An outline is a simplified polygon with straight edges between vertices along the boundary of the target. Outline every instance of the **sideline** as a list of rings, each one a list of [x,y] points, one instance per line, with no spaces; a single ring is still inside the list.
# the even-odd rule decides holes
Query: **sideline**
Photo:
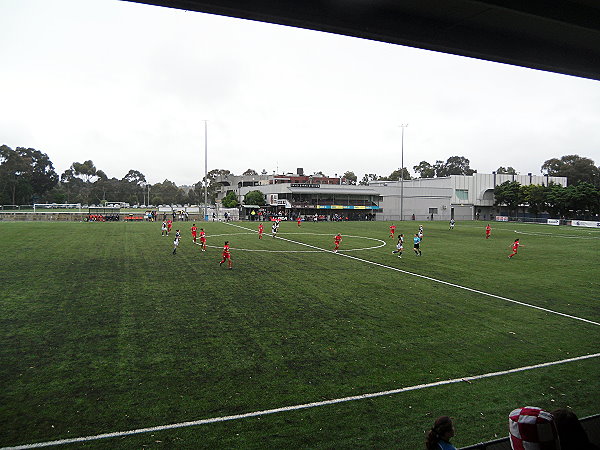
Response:
[[[515,230],[513,231],[517,234],[535,236],[539,237],[560,238],[572,239],[585,240],[596,240],[600,239],[600,236],[594,236],[572,235],[566,235],[536,232],[527,232]]]
[[[288,242],[297,244],[320,250],[324,252],[333,254],[388,269],[442,284],[475,293],[494,298],[531,308],[537,309],[545,312],[558,315],[572,319],[585,322],[593,325],[600,326],[600,323],[587,319],[552,310],[531,304],[515,300],[505,297],[479,290],[456,284],[434,278],[400,269],[396,267],[386,265],[339,252],[335,253],[331,250],[324,249],[308,244],[287,239],[280,236],[275,236]],[[247,230],[255,231],[239,225],[231,224],[227,224],[229,225]]]
[[[2,447],[0,450],[20,450],[53,446],[84,442],[109,438],[121,437],[133,435],[167,430],[241,419],[268,415],[278,413],[331,405],[357,400],[361,400],[397,394],[412,391],[463,382],[470,383],[477,380],[515,373],[598,357],[600,353],[596,353],[567,359],[495,372],[441,381],[384,391],[310,403],[287,406],[283,407],[240,414],[165,425],[119,432],[115,432],[83,437],[66,439],[8,447]]]

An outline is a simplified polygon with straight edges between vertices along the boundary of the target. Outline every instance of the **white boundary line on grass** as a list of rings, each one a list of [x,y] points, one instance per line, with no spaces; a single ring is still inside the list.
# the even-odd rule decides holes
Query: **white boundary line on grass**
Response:
[[[531,232],[514,230],[510,230],[508,227],[516,225],[526,226],[537,225],[559,228],[556,226],[543,224],[525,223],[519,224],[512,222],[499,222],[491,221],[490,224],[505,224],[509,226],[506,228],[496,228],[494,233],[503,232],[513,232],[519,234],[536,236],[545,237],[590,240],[596,240],[600,239],[600,236],[588,236],[583,234],[577,235],[556,234],[540,232]],[[579,231],[582,233],[586,233],[589,235],[600,232],[597,228],[589,228],[567,227],[574,231]],[[462,225],[461,223],[460,228],[465,228],[478,229],[482,230],[482,236],[485,229],[484,225]]]
[[[154,432],[234,420],[268,415],[276,413],[293,411],[379,397],[463,382],[467,382],[525,371],[594,358],[600,357],[600,353],[582,356],[501,371],[447,380],[384,391],[310,403],[295,405],[234,415],[211,418],[119,432],[114,432],[90,436],[57,440],[9,447],[2,447],[0,450],[16,450],[38,448],[68,444]],[[359,261],[386,268],[462,289],[552,313],[597,325],[600,324],[586,319],[576,317],[481,291],[469,288],[378,263],[324,249],[318,247],[277,236],[278,239],[313,248],[323,252],[336,254]],[[238,225],[228,224],[229,225],[247,230],[254,231]]]
[[[331,250],[324,249],[308,244],[291,240],[276,235],[277,238],[289,242],[317,249],[321,251],[338,255],[348,258],[380,267],[385,268],[438,283],[461,289],[498,299],[550,313],[596,325],[600,327],[600,323],[583,318],[552,310],[538,306],[482,291],[437,279],[423,275],[411,272],[395,267],[382,264],[342,253],[335,253]],[[228,225],[248,230],[250,229],[234,224],[228,224]]]
[[[228,416],[224,416],[139,429],[101,434],[92,436],[73,438],[1,448],[0,450],[20,450],[68,444],[147,433],[214,423],[263,416],[276,413],[287,412],[324,406],[397,394],[401,393],[463,382],[467,382],[504,375],[582,360],[599,357],[600,353],[596,353],[567,359],[495,372],[417,385],[391,390],[346,397],[316,402],[295,405]]]
[[[586,240],[599,240],[600,236],[594,236],[572,235],[556,234],[536,232],[527,232],[515,230],[513,231],[518,234],[536,236],[540,237],[563,238],[571,239]]]

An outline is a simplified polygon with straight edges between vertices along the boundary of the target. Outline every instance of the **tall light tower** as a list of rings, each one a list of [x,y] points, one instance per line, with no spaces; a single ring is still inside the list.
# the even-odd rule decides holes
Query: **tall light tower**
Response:
[[[207,202],[207,197],[208,181],[207,172],[208,174],[207,165],[207,120],[204,120],[204,125],[205,125],[204,129],[205,133],[205,173],[204,182],[205,186],[204,207],[204,217],[205,221],[208,221]]]
[[[403,195],[404,163],[404,134],[405,128],[409,125],[407,124],[401,124],[400,126],[402,129],[402,133],[401,160],[401,168],[400,172],[401,188],[401,198],[400,219],[402,222],[403,218]]]

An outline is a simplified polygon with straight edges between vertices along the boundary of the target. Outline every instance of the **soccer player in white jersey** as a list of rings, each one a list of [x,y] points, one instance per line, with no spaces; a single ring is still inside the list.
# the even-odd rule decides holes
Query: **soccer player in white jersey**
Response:
[[[404,237],[402,233],[398,236],[398,241],[396,246],[396,250],[395,250],[391,253],[397,254],[400,259],[402,257],[403,249]]]
[[[179,230],[176,230],[176,233],[175,238],[173,242],[173,255],[175,255],[180,241],[181,236]]]

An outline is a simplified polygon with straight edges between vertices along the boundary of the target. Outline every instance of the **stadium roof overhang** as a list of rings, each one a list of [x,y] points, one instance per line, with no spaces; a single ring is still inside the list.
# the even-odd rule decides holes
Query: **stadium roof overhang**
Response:
[[[291,193],[300,194],[320,194],[347,195],[363,195],[378,196],[380,195],[378,191],[371,189],[361,189],[357,188],[353,189],[349,188],[350,189],[323,188],[325,187],[317,188],[298,188],[290,187],[289,190]]]
[[[600,80],[600,1],[594,0],[351,0],[126,0],[147,4],[215,14],[311,29],[493,61],[598,80]]]

